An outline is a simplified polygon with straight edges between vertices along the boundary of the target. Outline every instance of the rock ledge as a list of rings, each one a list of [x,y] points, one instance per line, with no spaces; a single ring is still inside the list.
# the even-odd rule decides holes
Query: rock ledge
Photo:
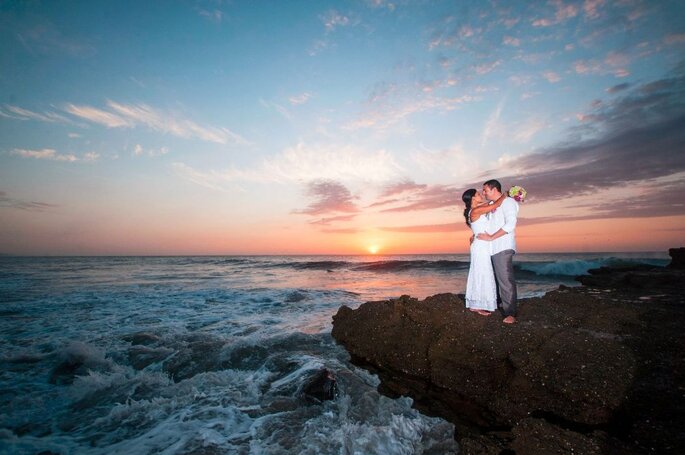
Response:
[[[427,414],[440,416],[456,424],[455,435],[464,453],[494,454],[510,450],[520,453],[685,453],[685,367],[680,350],[685,344],[685,304],[681,283],[685,282],[685,270],[676,268],[638,267],[617,270],[603,268],[579,279],[585,285],[572,288],[564,286],[539,298],[521,300],[517,325],[502,324],[499,314],[483,317],[465,309],[462,296],[441,293],[421,301],[407,296],[387,301],[367,302],[355,310],[342,306],[333,319],[333,337],[349,351],[353,362],[377,373],[381,379],[380,391],[391,396],[405,395],[413,397],[416,407]]]

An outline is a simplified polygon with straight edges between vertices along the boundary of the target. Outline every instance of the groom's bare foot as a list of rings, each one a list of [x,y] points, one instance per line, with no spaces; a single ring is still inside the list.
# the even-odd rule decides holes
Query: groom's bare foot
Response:
[[[509,324],[513,324],[516,323],[516,318],[513,316],[508,316],[503,319],[503,323]]]

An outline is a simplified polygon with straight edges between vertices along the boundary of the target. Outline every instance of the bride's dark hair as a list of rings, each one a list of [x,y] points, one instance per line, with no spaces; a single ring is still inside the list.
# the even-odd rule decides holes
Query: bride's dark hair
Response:
[[[470,226],[469,213],[471,209],[472,198],[477,193],[476,189],[469,189],[464,192],[462,196],[462,200],[465,204],[466,207],[464,211],[464,215],[467,225]]]

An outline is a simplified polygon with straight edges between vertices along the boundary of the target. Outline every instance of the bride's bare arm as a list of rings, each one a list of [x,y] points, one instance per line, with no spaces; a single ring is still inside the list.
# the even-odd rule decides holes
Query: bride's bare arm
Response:
[[[503,193],[493,204],[479,206],[471,210],[472,219],[474,215],[479,216],[493,211],[499,207],[508,196],[507,193]]]

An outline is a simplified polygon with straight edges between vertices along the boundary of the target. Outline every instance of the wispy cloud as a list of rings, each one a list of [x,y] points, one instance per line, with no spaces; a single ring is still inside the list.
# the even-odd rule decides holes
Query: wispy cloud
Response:
[[[399,100],[387,99],[373,101],[366,112],[362,114],[359,118],[345,125],[343,129],[353,130],[369,128],[384,130],[404,120],[414,114],[427,111],[450,111],[456,109],[462,105],[481,98],[477,96],[467,95],[452,97],[433,96],[429,91],[428,93],[419,98]]]
[[[356,212],[355,214],[343,215],[334,216],[321,218],[317,220],[309,221],[310,224],[327,226],[333,223],[344,222],[353,220],[357,216]]]
[[[356,199],[346,187],[338,182],[327,180],[321,180],[308,183],[306,195],[311,198],[315,199],[307,208],[293,211],[294,214],[320,215],[339,212],[348,213],[357,213],[359,210],[354,201]]]
[[[150,157],[156,157],[165,155],[169,152],[169,148],[165,146],[158,148],[151,148],[145,149],[141,144],[135,144],[133,151],[133,155],[138,156],[146,155]]]
[[[413,162],[417,165],[417,169],[431,175],[438,173],[449,175],[450,181],[461,181],[473,174],[474,169],[478,165],[468,153],[459,143],[451,146],[439,149],[430,149],[422,145],[419,150],[412,152],[410,156]]]
[[[308,100],[312,98],[312,94],[308,92],[305,92],[300,94],[292,96],[288,98],[289,102],[293,105],[298,105],[305,104]]]
[[[395,183],[390,184],[385,186],[380,194],[380,197],[384,198],[398,195],[407,192],[422,191],[429,187],[425,184],[418,184],[411,180],[405,179],[405,180]]]
[[[36,150],[20,149],[12,149],[11,154],[20,156],[24,158],[29,158],[33,159],[46,160],[61,161],[72,162],[80,160],[73,154],[61,154],[57,153],[54,149],[45,148],[45,149]]]
[[[393,2],[386,0],[366,0],[366,3],[373,8],[386,8],[391,11],[393,11],[397,8],[395,2]]]
[[[502,43],[506,45],[517,47],[521,45],[521,39],[510,36],[505,36],[503,39]]]
[[[337,28],[346,26],[351,24],[351,19],[347,16],[342,14],[335,10],[330,10],[320,17],[321,21],[322,21],[327,32],[332,32]]]
[[[224,16],[224,12],[218,9],[209,10],[207,9],[199,9],[198,12],[199,15],[213,22],[218,23],[222,22]]]
[[[481,136],[481,147],[484,147],[488,140],[492,137],[498,135],[502,127],[499,120],[505,103],[505,99],[502,99],[498,104],[495,110],[492,112],[484,126]]]
[[[313,42],[310,46],[307,52],[309,55],[313,57],[317,55],[329,47],[330,44],[328,40],[322,39],[318,39]]]
[[[82,160],[84,161],[91,162],[96,161],[100,158],[100,154],[96,152],[86,152],[83,156]]]
[[[454,205],[459,199],[459,190],[453,186],[445,185],[417,185],[409,182],[399,187],[402,191],[389,193],[387,192],[383,193],[380,200],[372,204],[368,208],[392,205],[379,211],[383,212],[404,212],[419,211],[443,208]],[[391,199],[384,199],[391,195],[398,196]]]
[[[220,174],[214,171],[199,171],[181,162],[174,162],[171,166],[174,172],[178,177],[209,189],[225,192],[226,190],[222,184],[226,182],[226,179]]]
[[[244,181],[264,183],[275,182],[281,183],[294,182],[309,182],[313,177],[324,180],[381,183],[391,181],[404,174],[404,170],[389,152],[382,150],[372,151],[347,145],[325,144],[311,145],[301,142],[278,154],[264,159],[254,167],[242,168],[231,168],[219,171],[198,171],[182,163],[174,163],[174,167],[178,175],[201,185],[216,189],[227,183]]]
[[[65,111],[73,115],[94,123],[97,123],[105,126],[109,128],[132,127],[133,123],[126,120],[118,115],[103,110],[88,106],[78,106],[71,104],[67,104],[65,107]]]
[[[579,13],[579,9],[577,5],[573,3],[565,3],[561,0],[553,0],[548,2],[548,4],[554,7],[554,15],[546,17],[535,19],[531,22],[534,27],[549,27],[564,22],[569,19],[576,17]]]
[[[605,4],[605,0],[585,0],[583,4],[583,8],[585,15],[588,19],[596,19],[600,16],[599,9]]]
[[[609,52],[602,61],[596,59],[578,60],[573,63],[573,68],[577,74],[583,75],[594,74],[612,74],[617,77],[625,77],[631,74],[627,68],[630,62],[630,60],[628,56],[624,54],[615,52]]]
[[[553,71],[547,71],[543,73],[543,77],[549,82],[552,83],[556,83],[561,81],[561,78],[558,73],[557,73]]]
[[[496,68],[501,65],[502,61],[497,59],[496,61],[488,62],[480,64],[473,66],[473,71],[480,76],[487,74],[491,72]]]
[[[279,104],[272,102],[267,101],[263,99],[260,99],[260,104],[269,110],[273,110],[277,112],[285,118],[291,120],[293,115],[283,106]]]
[[[53,123],[73,123],[71,120],[64,116],[51,111],[47,111],[42,113],[36,112],[16,106],[10,105],[4,105],[2,110],[0,108],[0,115],[6,117],[21,120],[36,120]]]
[[[82,119],[111,128],[130,128],[141,125],[156,131],[187,139],[195,138],[205,141],[224,144],[247,145],[249,141],[226,128],[207,126],[202,126],[191,120],[187,119],[180,115],[154,108],[145,104],[125,104],[112,101],[107,101],[108,111],[90,106],[82,106],[71,104],[65,105],[65,111]]]
[[[60,207],[57,205],[43,202],[35,201],[27,201],[19,199],[9,197],[6,192],[0,190],[0,207],[6,207],[18,209],[22,210],[42,212],[53,208]]]

